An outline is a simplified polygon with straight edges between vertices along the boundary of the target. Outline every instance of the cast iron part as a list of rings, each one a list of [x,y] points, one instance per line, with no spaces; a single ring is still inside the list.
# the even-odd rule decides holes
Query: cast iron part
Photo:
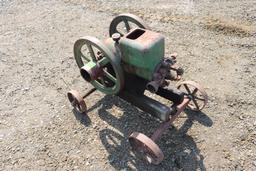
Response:
[[[196,111],[202,110],[205,106],[208,100],[208,96],[202,87],[198,84],[192,81],[185,81],[178,84],[177,89],[168,85],[173,81],[179,81],[184,72],[182,68],[177,65],[177,53],[171,54],[170,57],[164,57],[164,36],[160,34],[150,30],[148,26],[137,16],[130,14],[121,14],[112,20],[109,31],[110,37],[104,40],[103,42],[93,37],[86,36],[77,40],[74,45],[74,56],[82,77],[88,82],[95,86],[83,96],[80,96],[78,92],[74,90],[68,91],[68,99],[76,111],[85,114],[87,109],[84,99],[97,90],[107,94],[116,95],[135,106],[148,113],[156,117],[162,122],[159,128],[154,132],[150,138],[141,133],[135,132],[130,135],[129,140],[131,146],[134,153],[148,162],[154,164],[159,164],[164,158],[164,154],[158,146],[155,141],[159,139],[164,132],[168,129],[171,124],[185,108]],[[173,102],[171,106],[167,106],[147,95],[146,90],[152,93]],[[124,27],[124,31],[119,29]]]

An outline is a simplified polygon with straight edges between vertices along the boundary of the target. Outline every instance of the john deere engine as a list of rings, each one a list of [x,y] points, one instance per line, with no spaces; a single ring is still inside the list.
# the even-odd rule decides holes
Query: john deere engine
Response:
[[[169,59],[164,57],[164,49],[165,45],[164,40],[164,36],[159,33],[144,29],[140,28],[137,28],[132,30],[127,34],[122,37],[119,33],[114,33],[111,38],[110,38],[105,41],[108,46],[116,55],[120,57],[120,63],[124,71],[130,74],[133,74],[146,80],[149,81],[145,88],[154,93],[157,92],[159,86],[163,87],[169,84],[166,80],[178,80],[183,73],[183,70],[175,65],[176,61],[176,55],[172,55]],[[177,72],[171,72],[172,70]]]
[[[129,140],[132,150],[149,162],[153,164],[158,164],[163,160],[164,156],[161,150],[155,142],[168,129],[171,124],[185,108],[198,111],[204,108],[208,100],[208,96],[202,87],[198,84],[192,81],[186,81],[179,83],[178,87],[168,86],[171,80],[180,80],[183,70],[176,65],[176,54],[172,54],[168,57],[165,57],[165,45],[164,36],[151,30],[139,17],[131,14],[120,14],[111,21],[109,32],[109,37],[103,41],[98,40],[97,38],[88,36],[82,37],[75,42],[74,47],[74,56],[82,77],[88,82],[95,86],[81,97],[77,91],[73,90],[68,92],[68,98],[71,103],[78,112],[84,113],[88,110],[84,99],[97,90],[110,95],[116,95],[126,101],[146,112],[158,118],[162,122],[159,128],[154,132],[150,138],[141,133],[134,132],[130,135]],[[155,94],[172,102],[170,106],[162,103],[145,93],[146,89]]]

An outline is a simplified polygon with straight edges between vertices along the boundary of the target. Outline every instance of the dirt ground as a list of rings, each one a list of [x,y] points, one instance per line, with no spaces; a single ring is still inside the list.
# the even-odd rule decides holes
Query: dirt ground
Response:
[[[0,0],[0,7],[0,170],[153,170],[256,170],[256,118],[255,114],[256,64],[256,0],[229,0],[217,1],[181,0],[136,1],[112,0],[108,1],[98,0],[65,0],[61,1],[41,0],[36,1],[28,0]],[[80,115],[73,111],[67,99],[66,94],[71,88],[83,92],[92,87],[81,78],[73,56],[73,44],[79,37],[89,35],[102,39],[107,38],[109,25],[114,16],[126,12],[133,13],[143,18],[153,30],[166,35],[166,55],[174,52],[178,52],[178,61],[185,70],[184,80],[194,80],[205,86],[210,98],[209,103],[202,113],[185,112],[174,124],[170,130],[157,142],[165,155],[164,161],[158,166],[149,165],[135,158],[131,152],[127,138],[134,130],[149,135],[160,124],[157,120],[127,103],[114,96],[106,96],[98,91],[85,100],[89,109],[88,116]]]

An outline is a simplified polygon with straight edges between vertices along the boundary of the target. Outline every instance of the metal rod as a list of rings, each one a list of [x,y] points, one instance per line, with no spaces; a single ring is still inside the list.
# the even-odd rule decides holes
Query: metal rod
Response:
[[[180,104],[176,107],[177,111],[174,115],[170,116],[169,120],[162,123],[158,128],[153,134],[151,137],[152,140],[155,141],[160,138],[165,131],[169,128],[172,123],[179,115],[185,108],[191,100],[187,98],[185,98],[181,104]]]
[[[95,88],[93,88],[89,90],[83,97],[83,99],[90,95],[91,94],[97,89]]]

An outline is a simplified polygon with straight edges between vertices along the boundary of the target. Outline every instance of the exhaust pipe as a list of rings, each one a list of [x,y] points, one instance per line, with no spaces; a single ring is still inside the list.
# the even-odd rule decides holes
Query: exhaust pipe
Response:
[[[147,83],[146,87],[148,91],[149,90],[151,93],[156,93],[157,92],[159,87],[161,83],[162,82],[158,80],[156,81],[149,81],[151,82]]]

